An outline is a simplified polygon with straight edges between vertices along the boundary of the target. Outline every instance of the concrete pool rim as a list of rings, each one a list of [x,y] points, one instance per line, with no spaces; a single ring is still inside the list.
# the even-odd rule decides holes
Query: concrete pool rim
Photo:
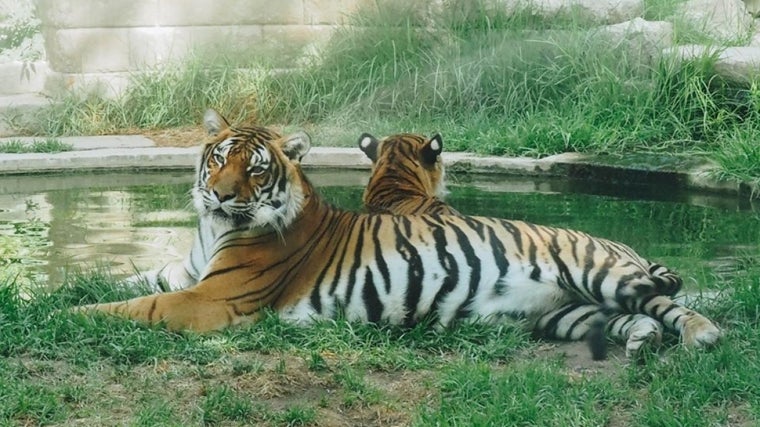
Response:
[[[757,188],[747,183],[716,179],[710,171],[715,168],[705,160],[663,156],[600,156],[577,153],[563,153],[542,158],[485,156],[461,152],[445,152],[443,158],[448,171],[455,173],[466,173],[531,177],[546,177],[582,179],[642,184],[677,186],[686,190],[714,192],[751,197],[757,193]],[[149,170],[194,170],[199,147],[158,147],[152,140],[140,135],[114,135],[109,136],[68,137],[56,139],[72,146],[74,150],[57,153],[0,153],[0,176],[71,172]],[[323,147],[315,146],[303,160],[304,168],[358,169],[369,170],[370,162],[357,147]],[[23,137],[19,138],[0,138],[0,143],[11,140],[29,143],[40,138]]]

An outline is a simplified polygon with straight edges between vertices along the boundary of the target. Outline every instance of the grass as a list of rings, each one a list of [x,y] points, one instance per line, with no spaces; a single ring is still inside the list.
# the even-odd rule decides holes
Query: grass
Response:
[[[21,140],[13,139],[4,142],[0,142],[0,153],[55,153],[73,150],[73,146],[62,142],[58,139],[54,138],[48,138],[43,140],[35,140],[29,143],[25,142]]]
[[[681,64],[666,59],[652,60],[639,47],[607,43],[579,11],[573,10],[552,20],[540,20],[529,10],[506,11],[485,0],[448,2],[436,12],[428,13],[416,3],[389,0],[366,7],[350,18],[354,26],[339,29],[318,57],[296,70],[275,69],[259,60],[200,55],[185,62],[135,75],[129,90],[120,99],[110,100],[89,94],[71,95],[58,101],[38,116],[38,127],[27,132],[51,135],[95,134],[183,126],[196,126],[205,108],[212,106],[227,114],[233,122],[248,121],[308,128],[319,145],[352,146],[360,133],[367,131],[379,135],[405,131],[443,133],[448,150],[465,150],[496,155],[544,156],[571,151],[603,154],[660,153],[713,159],[718,163],[720,176],[731,179],[757,179],[758,152],[751,149],[759,117],[757,85],[724,81],[715,74],[713,55]],[[677,1],[647,0],[645,17],[662,20],[676,13]],[[698,36],[676,25],[676,43],[692,42]]]
[[[16,0],[12,2],[7,1],[3,2],[0,12],[0,62],[21,60],[22,61],[30,61],[37,60],[44,56],[42,37],[40,33],[41,27],[39,19],[35,16],[33,0]]]
[[[546,343],[534,342],[516,327],[463,324],[439,333],[422,326],[406,329],[386,326],[354,324],[339,320],[303,327],[286,323],[271,313],[255,325],[212,334],[175,333],[100,316],[90,318],[53,311],[78,303],[112,300],[138,294],[142,291],[120,287],[117,281],[99,273],[73,274],[62,289],[27,300],[21,298],[11,281],[0,286],[0,400],[0,424],[67,424],[77,422],[104,425],[252,424],[265,425],[405,424],[410,425],[591,425],[670,426],[753,425],[760,422],[760,387],[756,382],[760,368],[754,349],[760,348],[760,265],[748,261],[741,272],[722,285],[734,293],[706,309],[705,313],[720,322],[728,333],[722,343],[712,350],[685,350],[669,337],[663,349],[631,365],[620,359],[582,365]]]
[[[69,274],[63,287],[52,293],[33,293],[11,275],[0,283],[0,425],[38,424],[137,425],[413,425],[551,425],[671,426],[757,425],[760,421],[760,388],[756,380],[760,372],[756,349],[760,347],[760,266],[753,250],[760,236],[760,223],[751,212],[667,202],[621,202],[629,196],[617,192],[615,197],[502,193],[472,187],[452,191],[450,201],[455,206],[487,215],[502,215],[582,230],[626,242],[683,273],[689,290],[698,283],[723,292],[719,300],[702,311],[725,328],[726,337],[714,350],[694,351],[681,348],[670,334],[659,351],[644,354],[639,364],[621,360],[622,345],[610,345],[611,360],[598,363],[584,359],[585,346],[533,341],[514,325],[461,324],[439,333],[421,325],[411,329],[350,323],[340,318],[306,327],[289,324],[270,312],[257,324],[212,334],[176,333],[110,318],[74,316],[58,310],[77,304],[122,299],[145,292],[121,287],[115,278],[97,271]],[[136,212],[181,210],[187,185],[177,184],[135,188],[129,193]],[[327,199],[342,207],[361,200],[361,188],[324,188]],[[730,273],[716,278],[709,262],[730,254],[744,247],[748,256],[737,260]],[[74,190],[55,195],[75,207],[92,195]],[[71,218],[64,205],[55,205],[57,218]]]
[[[407,130],[445,133],[448,148],[493,154],[542,156],[567,151],[602,153],[659,152],[709,157],[719,161],[721,176],[738,180],[757,177],[750,166],[757,163],[757,154],[747,149],[757,117],[757,98],[753,87],[721,81],[713,74],[711,58],[680,66],[665,62],[646,64],[625,49],[612,49],[587,32],[591,24],[580,15],[571,13],[550,21],[539,20],[526,9],[509,15],[483,2],[453,2],[432,17],[403,2],[381,2],[376,9],[366,9],[352,19],[359,26],[339,31],[318,60],[293,72],[271,72],[265,64],[205,56],[136,76],[130,89],[120,100],[106,100],[93,95],[72,95],[39,115],[39,128],[28,131],[52,135],[109,133],[138,128],[143,129],[195,125],[202,111],[210,105],[229,113],[234,121],[251,120],[315,127],[318,141],[333,145],[350,145],[360,132],[370,130],[378,134]],[[676,2],[647,1],[645,17],[661,20],[675,13]],[[676,33],[677,42],[692,42],[695,36],[680,28]],[[714,143],[739,137],[738,143]]]

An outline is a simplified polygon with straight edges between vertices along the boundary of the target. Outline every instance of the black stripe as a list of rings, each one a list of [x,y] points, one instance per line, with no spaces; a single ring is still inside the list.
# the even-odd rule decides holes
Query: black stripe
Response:
[[[357,274],[362,262],[362,255],[364,243],[364,227],[366,223],[360,224],[357,228],[359,229],[357,243],[353,252],[353,262],[349,270],[348,284],[346,289],[345,302],[346,306],[349,306],[352,299],[352,295],[357,281]]]
[[[537,246],[534,240],[531,236],[528,236],[529,245],[528,250],[528,258],[530,263],[533,267],[529,277],[535,281],[540,281],[541,270],[537,263]]]
[[[336,266],[332,282],[328,294],[332,296],[335,292],[340,278],[342,274],[342,267],[347,254],[349,250],[349,245],[352,240],[352,236],[357,228],[352,220],[352,224],[348,227],[348,233],[345,237],[339,259]]]
[[[600,312],[599,310],[590,310],[585,313],[577,318],[571,325],[566,332],[565,339],[570,339],[573,333],[578,327],[583,326],[584,322],[591,317],[596,314]],[[587,333],[589,332],[590,328],[580,337],[585,338]]]
[[[322,314],[322,307],[320,294],[321,284],[323,283],[328,272],[335,262],[336,258],[336,254],[339,250],[339,245],[331,243],[333,240],[337,240],[345,236],[345,231],[341,230],[329,230],[325,229],[325,232],[329,231],[328,240],[329,241],[324,244],[332,246],[333,250],[326,259],[325,265],[320,272],[314,285],[310,297],[311,306],[318,313]],[[332,223],[332,222],[324,217],[320,223],[323,224]],[[330,295],[334,290],[334,286],[336,286],[336,282],[333,282],[333,286],[330,291]]]
[[[585,255],[583,259],[583,270],[581,283],[579,285],[583,287],[582,292],[584,294],[589,298],[596,298],[590,285],[589,275],[591,271],[595,266],[593,255],[596,248],[592,239],[589,239],[585,247]],[[597,302],[601,302],[600,300],[596,300]]]
[[[412,326],[417,312],[417,307],[422,290],[422,280],[424,276],[424,270],[422,265],[422,261],[415,247],[400,230],[398,226],[394,227],[395,235],[395,250],[400,253],[407,264],[407,285],[404,304],[406,310],[405,325]],[[401,224],[408,226],[409,222],[405,217],[399,217]]]
[[[510,233],[515,242],[515,248],[519,255],[523,255],[522,240],[522,233],[518,226],[514,223],[510,221],[506,220],[501,220],[500,223],[506,230],[506,231]]]
[[[362,298],[366,308],[368,321],[374,323],[378,322],[381,320],[384,307],[380,299],[375,285],[374,285],[372,273],[368,267],[365,271],[365,281],[362,293]]]
[[[551,256],[557,266],[559,274],[558,281],[559,287],[565,290],[571,290],[580,294],[580,295],[585,297],[584,293],[580,292],[567,265],[562,259],[559,254],[559,250],[558,237],[555,235],[552,240],[549,250]]]
[[[446,275],[443,279],[441,287],[436,294],[431,305],[430,312],[437,313],[440,302],[444,298],[454,290],[459,280],[459,273],[458,266],[453,255],[446,251],[447,243],[444,230],[439,224],[435,223],[427,216],[423,216],[422,219],[432,230],[432,236],[434,240],[438,257],[438,261],[445,271]]]
[[[602,285],[604,280],[609,276],[610,269],[615,263],[615,258],[612,254],[608,254],[603,263],[598,270],[591,282],[591,287],[592,295],[600,302],[604,300],[602,289]]]
[[[631,304],[629,310],[633,312],[640,312],[651,315],[656,318],[656,306],[648,312],[647,306],[650,302],[658,296],[657,294],[651,294],[642,297],[636,301],[635,299],[631,299]],[[638,301],[638,306],[634,305]]]
[[[480,262],[469,240],[464,232],[458,227],[452,224],[451,229],[455,232],[460,249],[463,251],[467,264],[471,268],[469,288],[467,297],[460,305],[457,310],[457,318],[469,317],[471,311],[468,307],[471,303],[477,291],[481,277]]]
[[[493,227],[488,227],[488,234],[491,246],[495,261],[499,270],[500,278],[506,275],[508,271],[509,266],[509,262],[506,255],[506,250],[501,240],[496,237]]]
[[[153,321],[153,318],[156,307],[157,306],[158,298],[154,297],[151,305],[149,309],[148,316],[148,321],[151,322]]]
[[[541,326],[541,330],[534,331],[534,333],[542,332],[540,333],[544,334],[538,337],[558,338],[557,331],[559,322],[569,313],[573,311],[584,304],[581,303],[571,303],[561,308],[559,312],[555,313],[550,319]]]
[[[383,254],[383,248],[379,238],[379,232],[382,221],[382,217],[376,217],[370,216],[368,221],[374,221],[372,232],[372,237],[375,248],[375,261],[385,284],[385,289],[386,293],[390,293],[391,289],[390,276],[389,270]]]

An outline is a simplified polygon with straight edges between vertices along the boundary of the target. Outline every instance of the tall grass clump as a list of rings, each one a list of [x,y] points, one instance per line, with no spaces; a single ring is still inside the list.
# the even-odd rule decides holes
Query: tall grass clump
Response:
[[[716,147],[713,139],[747,117],[741,87],[718,79],[713,72],[714,56],[682,64],[668,59],[653,60],[640,50],[612,44],[581,15],[572,13],[549,20],[537,19],[530,9],[506,10],[486,1],[468,2],[450,2],[437,11],[404,2],[382,2],[360,11],[350,26],[336,34],[317,60],[305,67],[265,79],[265,89],[271,108],[261,113],[271,121],[333,123],[343,126],[396,125],[396,130],[442,131],[452,143],[446,146],[495,154],[546,155],[567,151],[622,153],[635,151],[680,153]]]
[[[263,73],[260,67],[249,67],[233,60],[219,57],[207,62],[197,56],[181,64],[154,69],[133,76],[125,93],[117,98],[102,97],[94,87],[91,91],[67,95],[53,103],[49,109],[40,112],[37,117],[40,125],[39,133],[58,135],[97,134],[122,132],[126,130],[164,128],[197,125],[205,109],[212,106],[224,112],[228,118],[234,121],[255,118],[260,109],[257,89]]]
[[[211,105],[232,119],[310,127],[318,144],[352,145],[359,133],[442,132],[449,150],[467,150],[491,154],[543,156],[568,151],[622,154],[636,152],[700,155],[717,158],[736,152],[736,142],[746,145],[758,111],[750,85],[723,80],[714,73],[715,54],[687,62],[660,56],[660,47],[639,45],[637,41],[616,42],[577,9],[546,20],[527,7],[507,7],[500,2],[485,0],[437,2],[386,0],[366,4],[347,19],[349,24],[338,29],[321,51],[296,68],[276,69],[254,58],[238,59],[196,59],[136,76],[129,90],[118,100],[87,98],[65,100],[41,118],[46,134],[106,133],[122,130],[197,125],[202,112]],[[677,4],[662,0],[648,0],[645,16],[661,19],[676,13]],[[690,41],[690,33],[678,30],[673,37]],[[744,172],[732,170],[728,161],[726,175],[739,177]]]

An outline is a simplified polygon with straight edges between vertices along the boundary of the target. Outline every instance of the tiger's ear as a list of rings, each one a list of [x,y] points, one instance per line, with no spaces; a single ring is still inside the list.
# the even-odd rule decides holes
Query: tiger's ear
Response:
[[[442,152],[443,144],[442,137],[436,133],[433,137],[426,142],[423,146],[420,153],[422,161],[426,164],[432,165],[435,164],[438,158]]]
[[[359,138],[358,143],[359,147],[368,157],[373,163],[377,161],[377,150],[379,142],[375,137],[367,133],[363,133]]]
[[[203,116],[203,120],[204,126],[209,135],[217,135],[221,132],[229,127],[229,123],[226,119],[213,109],[207,109]]]
[[[290,160],[300,162],[303,156],[307,154],[311,146],[310,136],[306,132],[300,131],[285,137],[280,140],[279,145],[283,152]]]

